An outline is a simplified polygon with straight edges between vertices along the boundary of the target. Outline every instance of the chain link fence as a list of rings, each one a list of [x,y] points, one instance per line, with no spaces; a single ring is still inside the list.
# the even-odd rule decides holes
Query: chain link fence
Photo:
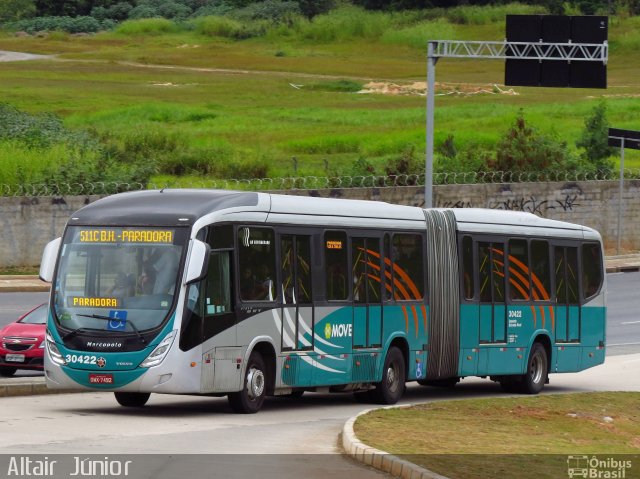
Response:
[[[423,186],[425,182],[425,175],[402,174],[389,176],[350,176],[320,177],[316,176],[251,179],[209,179],[191,182],[187,185],[183,181],[138,183],[132,182],[57,183],[27,184],[18,185],[0,184],[0,196],[12,197],[59,196],[82,195],[102,195],[149,189],[174,188],[199,188],[256,191],[289,190],[306,190],[375,187],[388,188],[403,186]],[[603,181],[619,179],[619,171],[603,172],[581,172],[577,171],[535,172],[486,171],[482,172],[442,172],[434,173],[434,184],[439,185],[490,184],[537,182]],[[624,179],[640,179],[640,169],[624,169]]]

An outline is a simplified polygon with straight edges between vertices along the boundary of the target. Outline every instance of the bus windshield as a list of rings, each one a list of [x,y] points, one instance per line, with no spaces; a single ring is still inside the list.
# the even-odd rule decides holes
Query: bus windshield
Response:
[[[172,309],[178,291],[180,266],[184,248],[188,238],[188,230],[183,228],[86,227],[75,226],[68,228],[64,238],[56,278],[54,283],[53,302],[56,320],[61,327],[73,330],[90,330],[138,333],[159,327]]]

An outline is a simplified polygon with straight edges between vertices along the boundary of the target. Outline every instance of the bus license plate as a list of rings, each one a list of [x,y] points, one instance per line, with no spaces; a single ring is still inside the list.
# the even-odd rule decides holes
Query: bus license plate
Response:
[[[114,382],[113,375],[111,374],[89,374],[89,383],[92,384],[113,384]]]
[[[23,354],[7,354],[6,357],[6,361],[9,362],[24,362],[25,360],[25,355]]]

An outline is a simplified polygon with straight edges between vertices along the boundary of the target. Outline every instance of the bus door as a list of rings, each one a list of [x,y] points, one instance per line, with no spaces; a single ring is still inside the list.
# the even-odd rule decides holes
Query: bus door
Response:
[[[479,296],[480,300],[479,317],[479,340],[480,344],[501,343],[506,343],[506,318],[505,295],[505,261],[504,257],[505,245],[501,242],[478,242],[479,277]]]
[[[555,285],[556,296],[555,315],[555,342],[560,344],[573,343],[580,343],[580,328],[581,316],[579,296],[578,253],[578,248],[571,246],[555,246],[554,251]],[[579,366],[580,354],[579,348],[560,346],[556,355],[558,371],[567,370],[574,370]]]
[[[382,343],[382,314],[381,297],[382,285],[381,281],[382,269],[379,238],[351,238],[351,251],[353,287],[353,348],[363,348],[380,347]]]
[[[311,274],[311,257],[310,236],[281,235],[280,239],[281,255],[281,272],[282,316],[283,320],[282,337],[282,350],[312,350],[314,341],[313,328],[313,312]]]

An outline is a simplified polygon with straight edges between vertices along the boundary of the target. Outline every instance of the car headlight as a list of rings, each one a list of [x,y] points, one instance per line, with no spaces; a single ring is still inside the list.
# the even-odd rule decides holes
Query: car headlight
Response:
[[[63,356],[60,352],[56,345],[54,339],[47,329],[45,337],[46,346],[50,356],[53,362],[58,365],[65,365],[67,364]]]
[[[170,349],[171,346],[176,335],[177,330],[173,330],[167,335],[149,355],[140,365],[140,367],[151,367],[159,365],[164,359]]]

